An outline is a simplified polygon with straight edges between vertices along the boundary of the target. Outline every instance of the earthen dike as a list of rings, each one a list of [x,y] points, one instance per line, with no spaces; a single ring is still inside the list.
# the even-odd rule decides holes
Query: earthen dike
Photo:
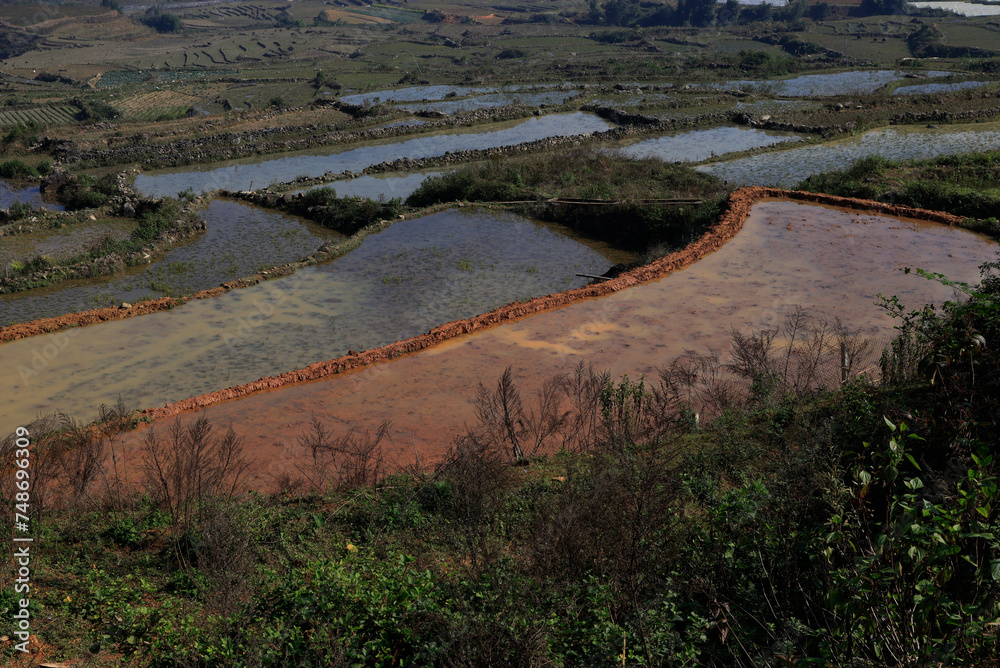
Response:
[[[738,189],[731,194],[725,211],[701,238],[681,250],[622,274],[614,279],[559,293],[536,298],[526,302],[509,304],[477,316],[440,325],[427,333],[363,352],[352,352],[347,355],[274,376],[179,401],[160,408],[144,409],[139,415],[155,421],[263,391],[275,390],[292,384],[315,380],[411,354],[456,337],[583,300],[599,297],[655,280],[691,265],[720,248],[739,233],[754,203],[767,198],[782,198],[850,208],[953,225],[962,223],[964,218],[946,213],[860,199],[772,188],[751,187]],[[19,324],[0,329],[0,341],[8,341],[62,330],[71,327],[86,326],[143,315],[173,308],[191,299],[207,299],[289,272],[271,271],[217,288],[201,291],[183,299],[165,298],[137,304],[127,308],[116,307],[93,310]]]

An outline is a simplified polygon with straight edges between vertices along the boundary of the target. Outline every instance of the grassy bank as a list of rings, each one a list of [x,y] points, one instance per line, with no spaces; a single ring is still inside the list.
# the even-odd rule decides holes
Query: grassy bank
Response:
[[[734,336],[734,366],[690,354],[665,365],[653,380],[614,379],[579,366],[551,382],[541,400],[521,398],[515,378],[486,379],[474,396],[480,421],[454,442],[444,463],[432,471],[388,472],[385,433],[342,433],[318,423],[298,440],[311,465],[281,480],[283,490],[270,496],[237,493],[245,470],[239,440],[201,422],[185,428],[160,426],[148,437],[150,465],[132,473],[136,487],[120,487],[114,471],[98,467],[130,422],[125,412],[106,412],[99,434],[58,424],[32,424],[34,545],[31,609],[50,659],[91,656],[97,664],[216,666],[271,665],[620,665],[721,665],[766,665],[788,660],[821,664],[994,665],[1000,581],[1000,513],[995,456],[1000,358],[978,340],[1000,336],[999,282],[994,273],[961,305],[907,315],[901,336],[882,359],[880,382],[861,377],[816,391],[815,367],[840,362],[839,342],[855,354],[865,342],[798,314],[785,323],[800,341],[787,349],[755,334]],[[6,570],[0,610],[10,615],[17,604]],[[816,348],[814,335],[824,333],[836,345]],[[2,652],[12,663],[19,657],[8,642]]]
[[[1000,224],[996,218],[1000,209],[1000,151],[943,156],[928,160],[894,161],[878,156],[861,159],[846,170],[815,175],[801,182],[795,189],[869,199],[927,209],[944,211],[968,218],[967,227],[1000,237]]]
[[[39,255],[25,261],[12,263],[10,274],[0,278],[0,292],[17,292],[56,284],[68,280],[109,275],[131,266],[148,263],[152,257],[170,247],[178,241],[197,234],[205,228],[190,209],[185,210],[181,202],[167,198],[152,204],[146,212],[136,214],[136,227],[126,239],[117,239],[107,234],[83,253],[59,260]]]
[[[651,159],[641,160],[581,151],[530,156],[526,158],[490,161],[484,164],[467,166],[445,175],[428,179],[406,200],[409,206],[425,206],[442,202],[464,201],[479,202],[520,202],[512,207],[522,214],[564,224],[594,238],[604,240],[630,250],[641,251],[656,245],[678,246],[698,238],[719,214],[729,190],[720,180],[689,168]],[[600,203],[574,205],[545,203],[550,198],[604,200]],[[701,205],[677,205],[649,202],[657,199],[700,199]]]

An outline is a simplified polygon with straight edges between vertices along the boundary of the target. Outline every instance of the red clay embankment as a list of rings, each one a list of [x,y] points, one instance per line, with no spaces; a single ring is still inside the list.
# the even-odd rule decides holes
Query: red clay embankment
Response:
[[[275,389],[291,384],[315,380],[419,351],[458,336],[583,300],[602,296],[657,279],[688,266],[722,247],[740,231],[752,207],[757,201],[767,198],[786,198],[866,210],[889,215],[902,216],[952,225],[962,222],[963,218],[946,213],[857,199],[771,188],[741,188],[731,195],[725,212],[700,239],[681,250],[623,274],[615,279],[556,294],[539,297],[523,303],[513,303],[468,319],[446,323],[424,334],[378,348],[310,365],[305,368],[180,401],[163,407],[144,410],[143,414],[156,420],[256,393]]]
[[[508,305],[471,319],[445,324],[424,335],[376,349],[359,356],[351,356],[309,366],[305,369],[258,381],[265,384],[250,391],[273,388],[287,383],[316,378],[420,349],[463,333],[560,306],[582,299],[597,297],[658,278],[689,265],[720,247],[737,234],[755,202],[768,197],[788,198],[854,208],[954,225],[961,223],[963,218],[946,213],[852,198],[772,188],[740,188],[731,194],[726,211],[702,238],[682,250],[626,273],[613,280],[557,294],[537,298],[528,302]],[[257,284],[261,281],[286,275],[305,263],[293,263],[252,277],[235,281],[182,298],[164,298],[134,304],[127,308],[113,307],[92,310],[22,323],[0,328],[0,343],[55,332],[72,327],[87,326],[172,309],[190,300],[216,297],[232,290]],[[275,384],[270,383],[287,376],[295,378]]]

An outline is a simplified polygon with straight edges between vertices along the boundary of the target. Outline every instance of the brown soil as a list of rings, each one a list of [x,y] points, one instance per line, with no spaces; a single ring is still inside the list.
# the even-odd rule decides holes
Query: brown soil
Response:
[[[425,334],[364,352],[352,352],[343,357],[310,365],[305,368],[177,402],[161,408],[148,409],[142,412],[144,416],[158,420],[262,391],[268,391],[292,384],[315,380],[415,352],[465,334],[586,299],[603,296],[639,284],[655,280],[692,264],[723,246],[739,232],[754,203],[765,198],[785,198],[867,210],[888,215],[901,216],[951,225],[961,223],[963,219],[950,214],[858,199],[811,193],[754,187],[738,189],[730,197],[727,210],[702,238],[683,249],[644,266],[625,273],[612,280],[520,303],[513,303],[475,317],[442,325]]]

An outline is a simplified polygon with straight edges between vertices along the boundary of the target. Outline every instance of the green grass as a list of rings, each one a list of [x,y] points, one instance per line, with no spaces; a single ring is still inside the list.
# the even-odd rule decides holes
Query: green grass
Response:
[[[631,250],[644,250],[651,245],[684,243],[698,237],[715,216],[729,190],[716,179],[686,167],[666,164],[656,160],[637,160],[579,151],[550,154],[507,160],[494,160],[482,165],[469,166],[442,176],[429,178],[406,200],[410,206],[426,206],[437,203],[463,200],[482,202],[527,200],[531,202],[555,197],[581,199],[605,199],[619,202],[614,205],[598,207],[551,206],[540,203],[517,205],[522,212],[565,224],[590,237],[605,240]],[[641,199],[697,198],[706,201],[702,206],[675,206],[642,204]]]
[[[980,153],[943,156],[935,159],[893,162],[877,156],[860,160],[844,171],[824,173],[810,177],[798,185],[799,189],[851,197],[858,197],[922,208],[944,211],[969,218],[968,226],[1000,236],[1000,226],[997,222],[997,215],[1000,210],[1000,150]]]

